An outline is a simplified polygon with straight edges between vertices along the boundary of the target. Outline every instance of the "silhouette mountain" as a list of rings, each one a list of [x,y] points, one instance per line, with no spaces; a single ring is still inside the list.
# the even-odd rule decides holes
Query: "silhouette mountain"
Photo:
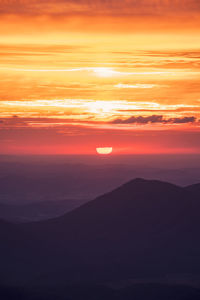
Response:
[[[189,191],[194,193],[194,194],[200,198],[200,184],[196,184],[188,186],[185,188],[185,189]]]
[[[4,239],[4,255],[0,255],[0,262],[3,267],[4,277],[13,282],[32,282],[55,283],[77,281],[104,281],[126,280],[136,278],[149,278],[178,275],[200,276],[200,241],[199,237],[200,223],[200,206],[199,195],[187,188],[182,188],[166,182],[147,180],[137,178],[125,184],[111,192],[101,196],[90,202],[68,213],[61,217],[41,222],[12,225],[8,224],[0,225],[0,237]]]

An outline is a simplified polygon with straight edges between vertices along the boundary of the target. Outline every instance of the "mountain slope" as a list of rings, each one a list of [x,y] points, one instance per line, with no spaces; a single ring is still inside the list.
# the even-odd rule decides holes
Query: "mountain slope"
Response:
[[[26,240],[22,248],[19,242],[15,249],[15,254],[11,260],[16,266],[15,270],[11,269],[13,275],[20,277],[17,268],[21,268],[20,275],[26,274],[26,279],[44,282],[59,282],[67,280],[81,281],[86,280],[113,280],[144,277],[164,276],[172,274],[200,274],[200,244],[199,235],[200,223],[199,219],[200,205],[199,198],[193,193],[177,186],[168,183],[157,181],[149,181],[141,179],[135,179],[113,191],[102,196],[61,217],[44,222],[16,225],[23,239],[26,234]],[[19,254],[24,257],[24,262],[17,260]]]
[[[195,194],[197,198],[198,196],[200,200],[200,184],[195,184],[193,185],[188,186],[185,188],[188,192],[189,191]]]

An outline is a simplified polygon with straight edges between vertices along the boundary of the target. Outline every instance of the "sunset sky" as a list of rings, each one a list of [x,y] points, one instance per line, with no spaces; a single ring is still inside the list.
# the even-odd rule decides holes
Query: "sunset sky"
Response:
[[[200,0],[60,0],[0,0],[0,154],[95,154],[96,147],[113,147],[113,153],[119,154],[134,153],[138,154],[167,153],[200,153]]]

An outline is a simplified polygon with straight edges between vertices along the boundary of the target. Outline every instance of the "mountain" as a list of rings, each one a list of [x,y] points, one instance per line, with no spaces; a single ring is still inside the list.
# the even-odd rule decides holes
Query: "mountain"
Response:
[[[9,224],[4,225],[4,256],[0,255],[0,261],[7,279],[14,282],[25,282],[53,284],[64,282],[91,281],[102,282],[128,280],[136,278],[158,278],[178,276],[182,277],[200,276],[200,241],[199,237],[200,223],[200,205],[199,196],[185,188],[179,187],[169,183],[154,180],[134,179],[111,192],[101,196],[90,202],[58,218],[40,222],[12,225],[14,232],[9,231]],[[9,255],[6,258],[6,248]],[[0,230],[0,239],[3,234]]]
[[[188,192],[189,191],[193,193],[200,198],[200,184],[194,184],[192,185],[188,186],[185,188]]]

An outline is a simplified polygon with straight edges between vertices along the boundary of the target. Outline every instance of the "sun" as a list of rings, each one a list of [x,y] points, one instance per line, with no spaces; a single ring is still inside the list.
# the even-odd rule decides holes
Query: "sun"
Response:
[[[97,153],[101,155],[108,155],[112,153],[113,152],[113,148],[111,147],[103,147],[101,148],[96,148]]]

